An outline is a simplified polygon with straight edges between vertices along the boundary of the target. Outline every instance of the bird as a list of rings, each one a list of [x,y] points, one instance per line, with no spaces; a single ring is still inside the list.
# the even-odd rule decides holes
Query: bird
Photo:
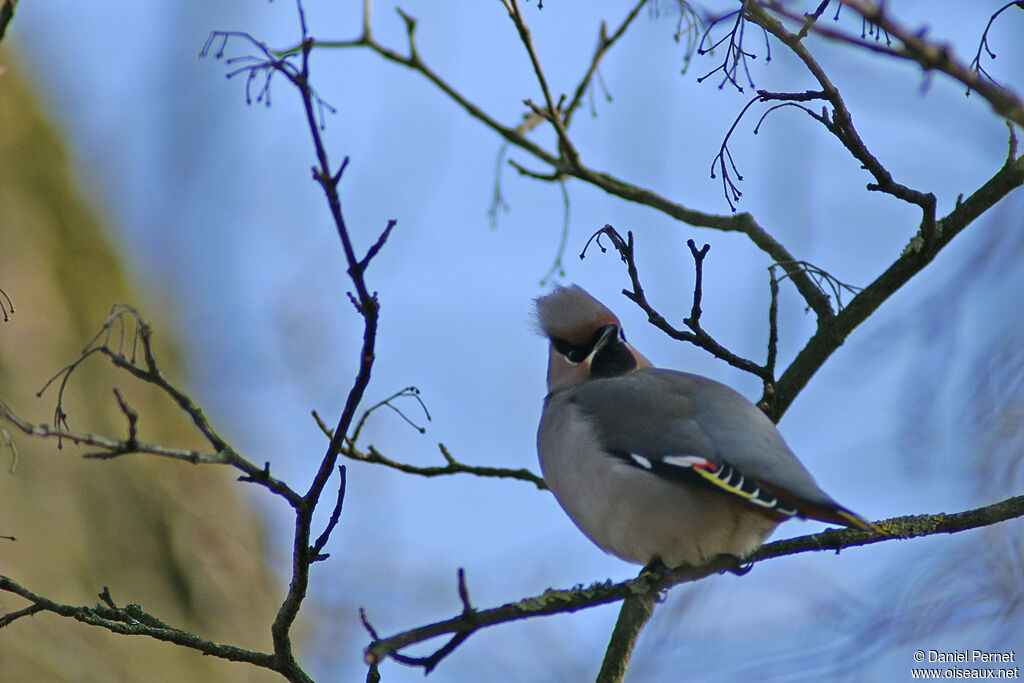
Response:
[[[584,535],[608,553],[635,564],[673,568],[683,565],[700,566],[720,555],[733,556],[738,564],[761,546],[782,520],[808,518],[865,530],[876,528],[824,492],[797,458],[767,415],[731,387],[703,376],[657,367],[627,342],[618,317],[578,285],[559,286],[535,301],[539,327],[549,341],[547,389],[536,439],[543,478],[562,508]]]

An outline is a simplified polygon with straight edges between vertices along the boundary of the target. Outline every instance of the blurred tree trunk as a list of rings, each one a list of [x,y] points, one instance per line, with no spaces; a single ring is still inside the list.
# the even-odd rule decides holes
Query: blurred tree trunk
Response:
[[[60,451],[54,443],[16,437],[19,454],[14,472],[12,451],[0,446],[0,535],[16,536],[16,541],[0,539],[0,569],[58,601],[93,606],[105,584],[118,605],[135,602],[154,615],[208,638],[269,651],[269,629],[281,590],[274,584],[264,560],[264,530],[227,469],[198,468],[136,455],[101,463],[82,460],[83,450],[67,442]],[[0,52],[0,183],[0,285],[13,300],[16,312],[8,323],[0,322],[0,387],[6,397],[28,397],[14,409],[37,422],[52,421],[56,386],[37,400],[33,396],[56,371],[75,358],[106,318],[111,302],[139,303],[152,320],[154,303],[140,302],[102,223],[82,196],[59,136],[8,53]],[[39,614],[19,620],[0,634],[0,679],[12,681],[144,681],[279,680],[270,672],[222,661],[146,638],[125,638],[53,615]],[[78,370],[65,398],[71,424],[116,434],[125,431],[125,421],[108,389],[113,382],[109,364],[97,359]],[[130,383],[123,374],[117,380],[127,400],[141,413],[140,437],[186,447],[181,435],[191,433],[178,411],[146,386]],[[19,597],[0,594],[0,614],[25,607]],[[155,336],[167,348],[171,326],[157,323]],[[181,364],[170,347],[162,355],[172,372]]]

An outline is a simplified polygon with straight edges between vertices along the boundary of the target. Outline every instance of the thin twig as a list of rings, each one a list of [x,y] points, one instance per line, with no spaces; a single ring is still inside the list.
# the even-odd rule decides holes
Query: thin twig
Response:
[[[566,124],[562,117],[561,108],[557,106],[553,98],[532,40],[531,34],[520,9],[518,0],[501,0],[516,28],[522,42],[528,54],[546,103],[546,110],[535,109],[535,112],[547,118],[555,130],[559,143],[559,156],[565,160],[570,168],[579,165],[579,155],[570,139],[566,128]],[[527,100],[527,105],[532,104]]]
[[[359,449],[350,439],[346,439],[340,455],[356,461],[382,465],[406,473],[427,477],[444,476],[456,474],[470,474],[474,476],[521,480],[532,484],[540,490],[548,490],[544,479],[525,468],[516,469],[469,465],[458,461],[452,456],[444,444],[439,443],[438,447],[446,463],[444,466],[418,466],[398,462],[386,457],[371,445],[364,451]],[[327,437],[331,438],[333,431],[323,421],[317,413],[313,411],[314,420]]]
[[[624,34],[649,0],[639,0],[616,29],[609,37],[606,33],[606,26],[603,21],[600,28],[596,47],[584,76],[580,80],[572,97],[564,108],[563,120],[566,128],[569,126],[573,115],[580,105],[584,93],[592,89],[592,81],[595,74],[599,75],[598,68],[603,58],[607,53]]]
[[[747,213],[728,215],[712,214],[692,209],[670,200],[649,189],[622,180],[608,173],[587,167],[581,163],[567,170],[559,155],[553,154],[531,140],[526,135],[531,126],[505,126],[471,101],[427,65],[415,47],[414,39],[415,21],[406,21],[406,28],[409,39],[409,54],[402,54],[379,43],[369,30],[368,10],[364,15],[362,35],[350,40],[310,40],[273,53],[279,56],[298,53],[306,46],[322,49],[341,49],[364,48],[373,51],[384,59],[401,65],[421,74],[468,114],[492,130],[509,143],[527,152],[554,169],[553,173],[544,176],[544,180],[557,180],[567,173],[624,200],[646,205],[684,223],[694,226],[744,234],[774,261],[782,263],[797,261],[792,254]],[[794,272],[792,280],[801,295],[820,319],[833,316],[827,298],[804,273]]]
[[[19,457],[18,449],[10,434],[6,429],[0,428],[0,446],[5,445],[11,452],[11,462],[8,472],[12,475],[16,473]],[[6,416],[6,407],[0,400],[0,420]],[[1,453],[3,448],[0,448]]]
[[[136,441],[132,444],[125,440],[112,438],[90,433],[54,427],[48,424],[33,424],[18,417],[4,404],[0,402],[0,417],[13,425],[26,435],[46,439],[63,439],[79,445],[86,445],[101,448],[104,452],[91,454],[91,458],[111,458],[130,453],[139,453],[155,455],[197,464],[228,464],[224,454],[176,448]]]
[[[778,314],[779,282],[775,270],[777,263],[769,267],[769,279],[770,301],[768,313],[768,322],[769,328],[767,344],[767,353],[765,365],[766,375],[773,379],[765,379],[762,398],[757,405],[769,416],[773,415],[774,392],[774,379],[777,357],[779,333],[778,328]]]
[[[704,244],[702,248],[698,250],[693,239],[688,239],[687,244],[693,258],[695,268],[693,297],[690,317],[684,319],[684,323],[696,333],[700,330],[699,320],[702,313],[701,306],[703,283],[703,265],[704,259],[710,249],[710,244]]]
[[[1024,9],[1024,3],[1019,0],[1015,0],[1005,4],[991,15],[980,39],[978,49],[975,56],[970,63],[968,67],[986,78],[996,86],[1003,87],[999,82],[995,80],[981,64],[982,51],[984,50],[990,59],[994,60],[998,57],[988,44],[988,34],[993,24],[1000,14],[1011,7],[1016,6],[1021,9]],[[969,95],[972,87],[968,86],[967,93]]]
[[[506,141],[500,145],[496,165],[494,186],[492,196],[492,201],[487,214],[490,220],[490,227],[495,230],[497,226],[499,213],[508,213],[509,207],[504,198],[501,188],[502,171],[504,168],[504,159],[509,143]]]
[[[345,496],[346,486],[346,469],[344,465],[338,465],[339,477],[339,489],[336,498],[336,503],[328,522],[324,530],[310,549],[310,562],[322,561],[327,559],[331,556],[322,552],[334,529],[339,522]]]
[[[13,302],[4,290],[0,287],[0,312],[3,316],[3,322],[8,322],[15,312]]]
[[[242,662],[281,672],[280,668],[273,655],[206,640],[186,631],[168,625],[156,617],[145,612],[137,605],[130,605],[124,608],[114,608],[112,599],[106,604],[93,607],[75,606],[55,602],[26,588],[5,575],[0,574],[0,590],[19,596],[32,603],[29,607],[0,616],[0,628],[8,625],[16,619],[45,611],[69,618],[119,634],[145,636],[199,651],[204,654],[231,661]]]
[[[557,274],[558,277],[564,277],[565,273],[563,263],[563,259],[568,241],[570,222],[570,200],[566,183],[564,179],[559,181],[559,186],[561,191],[563,203],[563,219],[561,235],[555,258],[550,269],[545,274],[540,281],[540,285],[544,286],[551,277]]]
[[[731,365],[763,379],[767,377],[765,367],[731,352],[699,326],[699,309],[701,281],[695,279],[694,304],[690,317],[683,321],[691,330],[680,330],[671,325],[648,301],[640,281],[634,255],[632,231],[627,231],[627,239],[623,239],[612,225],[606,225],[589,238],[580,256],[582,260],[591,242],[595,243],[602,252],[607,251],[601,243],[601,236],[607,236],[625,264],[631,282],[632,290],[623,290],[623,294],[639,306],[648,315],[648,321],[674,339],[691,343],[704,349]],[[698,253],[694,245],[692,249],[696,260]]]
[[[885,12],[886,3],[877,4],[863,0],[842,0],[842,5],[850,8],[859,14],[863,19],[899,41],[902,46],[894,48],[853,36],[841,30],[828,27],[816,22],[810,30],[831,40],[852,45],[888,56],[916,62],[926,71],[939,71],[946,74],[986,100],[999,116],[1012,120],[1019,126],[1024,127],[1024,100],[1013,90],[996,84],[971,66],[962,62],[947,44],[928,40],[924,32],[907,28],[894,20]],[[790,19],[799,20],[782,2],[775,0],[766,4],[771,11]]]

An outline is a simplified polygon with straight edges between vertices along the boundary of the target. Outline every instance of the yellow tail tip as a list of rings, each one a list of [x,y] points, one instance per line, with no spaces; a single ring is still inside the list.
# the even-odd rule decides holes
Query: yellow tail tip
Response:
[[[884,528],[859,516],[854,513],[841,509],[836,511],[840,517],[844,519],[849,527],[859,529],[865,531],[871,531],[880,535],[886,536],[891,535]]]

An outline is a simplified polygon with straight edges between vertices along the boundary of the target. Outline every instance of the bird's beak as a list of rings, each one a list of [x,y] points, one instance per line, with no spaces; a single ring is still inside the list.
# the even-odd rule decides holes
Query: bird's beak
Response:
[[[619,327],[614,324],[607,324],[598,329],[598,336],[591,351],[589,358],[592,359],[598,352],[602,348],[610,343],[616,342],[619,337]]]

